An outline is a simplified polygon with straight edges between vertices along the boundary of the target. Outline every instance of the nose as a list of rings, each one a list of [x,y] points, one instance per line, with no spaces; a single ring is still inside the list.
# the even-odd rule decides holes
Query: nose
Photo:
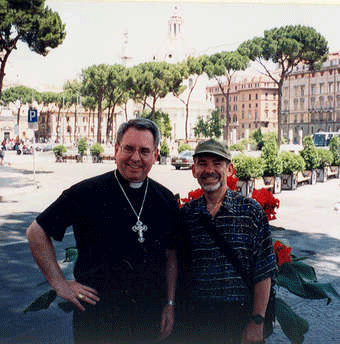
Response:
[[[137,149],[136,148],[130,158],[131,160],[136,161],[140,160],[141,159],[139,150]]]

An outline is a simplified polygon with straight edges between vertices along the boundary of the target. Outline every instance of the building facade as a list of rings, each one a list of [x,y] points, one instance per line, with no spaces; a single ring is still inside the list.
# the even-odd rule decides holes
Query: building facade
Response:
[[[262,133],[273,132],[277,132],[277,120],[278,90],[277,85],[269,78],[262,76],[255,76],[232,81],[230,86],[229,97],[229,130],[225,130],[224,138],[229,144],[233,144],[243,139],[248,138],[251,133],[257,129],[261,129]],[[207,93],[213,100],[215,107],[219,112],[221,120],[227,124],[227,103],[225,94],[227,93],[227,85],[224,86],[224,91],[223,93],[217,84],[212,86],[207,87]],[[229,137],[225,137],[227,132],[229,132]]]
[[[288,139],[289,143],[296,143],[301,144],[304,137],[320,131],[340,131],[340,53],[330,53],[327,61],[323,63],[322,68],[318,71],[310,71],[306,65],[297,65],[291,75],[285,79],[282,91],[282,135]]]

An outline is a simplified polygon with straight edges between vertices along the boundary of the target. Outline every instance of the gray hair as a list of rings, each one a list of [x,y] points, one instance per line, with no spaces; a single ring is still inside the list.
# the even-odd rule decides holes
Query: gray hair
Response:
[[[159,144],[160,140],[160,133],[159,129],[156,124],[156,123],[148,119],[142,118],[135,118],[137,119],[132,119],[120,125],[117,132],[116,141],[117,144],[120,144],[126,131],[130,128],[133,128],[137,130],[148,130],[152,133],[154,140],[154,146],[157,148]]]

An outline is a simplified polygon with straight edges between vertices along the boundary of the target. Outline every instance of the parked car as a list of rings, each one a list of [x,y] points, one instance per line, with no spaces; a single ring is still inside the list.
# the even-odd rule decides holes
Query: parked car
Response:
[[[193,156],[194,152],[189,150],[185,150],[178,154],[178,156],[172,158],[171,161],[171,165],[175,166],[176,170],[180,169],[181,167],[186,168],[188,168],[192,166],[193,162]]]

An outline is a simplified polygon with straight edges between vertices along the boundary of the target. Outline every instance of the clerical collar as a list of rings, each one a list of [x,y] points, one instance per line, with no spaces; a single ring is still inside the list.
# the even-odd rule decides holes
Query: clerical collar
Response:
[[[130,182],[124,179],[118,170],[117,168],[116,173],[117,177],[118,177],[120,182],[132,188],[133,189],[140,189],[143,185],[144,181],[136,182]]]

